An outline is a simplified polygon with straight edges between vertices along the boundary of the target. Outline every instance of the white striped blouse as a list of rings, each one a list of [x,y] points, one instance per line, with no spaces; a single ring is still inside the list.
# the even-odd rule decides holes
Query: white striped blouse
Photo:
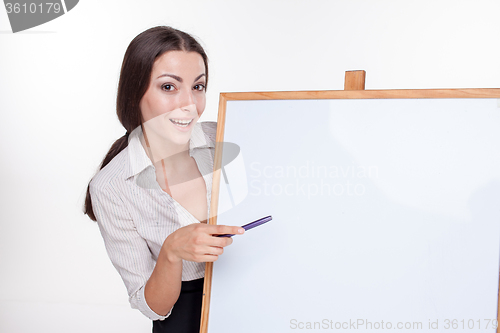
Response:
[[[159,315],[150,309],[145,300],[144,288],[155,266],[162,245],[167,236],[179,228],[199,221],[160,187],[156,180],[155,169],[141,143],[143,139],[142,130],[140,126],[130,133],[128,146],[115,157],[101,170],[93,178],[90,184],[90,190],[92,205],[107,252],[114,266],[123,279],[128,292],[131,307],[138,309],[151,320],[164,320],[172,310],[165,316]],[[189,154],[195,159],[197,166],[205,181],[207,194],[207,220],[209,216],[216,129],[217,122],[196,123],[191,136]],[[203,277],[205,264],[187,261],[183,261],[182,281],[189,281]]]

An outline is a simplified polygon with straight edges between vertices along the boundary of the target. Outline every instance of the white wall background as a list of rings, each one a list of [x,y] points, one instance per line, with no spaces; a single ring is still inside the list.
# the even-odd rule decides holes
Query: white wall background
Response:
[[[210,77],[207,108],[202,120],[217,120],[218,93],[236,91],[314,90],[342,90],[345,70],[362,69],[367,70],[366,89],[470,88],[500,88],[500,19],[500,0],[423,0],[261,1],[154,1],[82,0],[75,8],[60,18],[24,32],[12,34],[5,9],[0,7],[0,203],[0,332],[150,332],[152,323],[137,311],[129,308],[125,287],[108,259],[96,224],[81,212],[87,184],[111,144],[125,132],[116,118],[114,107],[119,71],[123,55],[128,44],[139,32],[156,25],[169,25],[196,35],[206,48],[210,61]]]

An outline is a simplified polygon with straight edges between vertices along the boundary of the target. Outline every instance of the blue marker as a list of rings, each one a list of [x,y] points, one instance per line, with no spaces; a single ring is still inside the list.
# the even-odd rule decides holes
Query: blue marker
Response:
[[[259,219],[242,226],[245,230],[246,231],[256,227],[272,220],[272,216],[266,216],[266,217]],[[235,235],[233,234],[222,234],[220,235],[215,236],[217,237],[231,237]]]

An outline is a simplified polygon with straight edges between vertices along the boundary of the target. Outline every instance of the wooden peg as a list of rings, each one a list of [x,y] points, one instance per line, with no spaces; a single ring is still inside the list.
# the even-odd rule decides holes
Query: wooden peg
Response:
[[[365,90],[365,81],[366,71],[362,70],[357,70],[355,71],[346,71],[345,74],[345,79],[344,90]]]

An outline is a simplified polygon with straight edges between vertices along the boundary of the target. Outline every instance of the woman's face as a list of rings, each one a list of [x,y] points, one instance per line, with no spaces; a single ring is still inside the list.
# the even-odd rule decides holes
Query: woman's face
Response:
[[[205,65],[202,56],[196,52],[174,51],[169,51],[157,58],[153,66],[149,86],[140,103],[140,108],[144,122],[144,126],[150,145],[155,144],[154,140],[159,140],[156,144],[165,144],[165,139],[177,145],[186,145],[189,141],[194,126],[205,109],[206,99],[205,89],[206,79]]]

